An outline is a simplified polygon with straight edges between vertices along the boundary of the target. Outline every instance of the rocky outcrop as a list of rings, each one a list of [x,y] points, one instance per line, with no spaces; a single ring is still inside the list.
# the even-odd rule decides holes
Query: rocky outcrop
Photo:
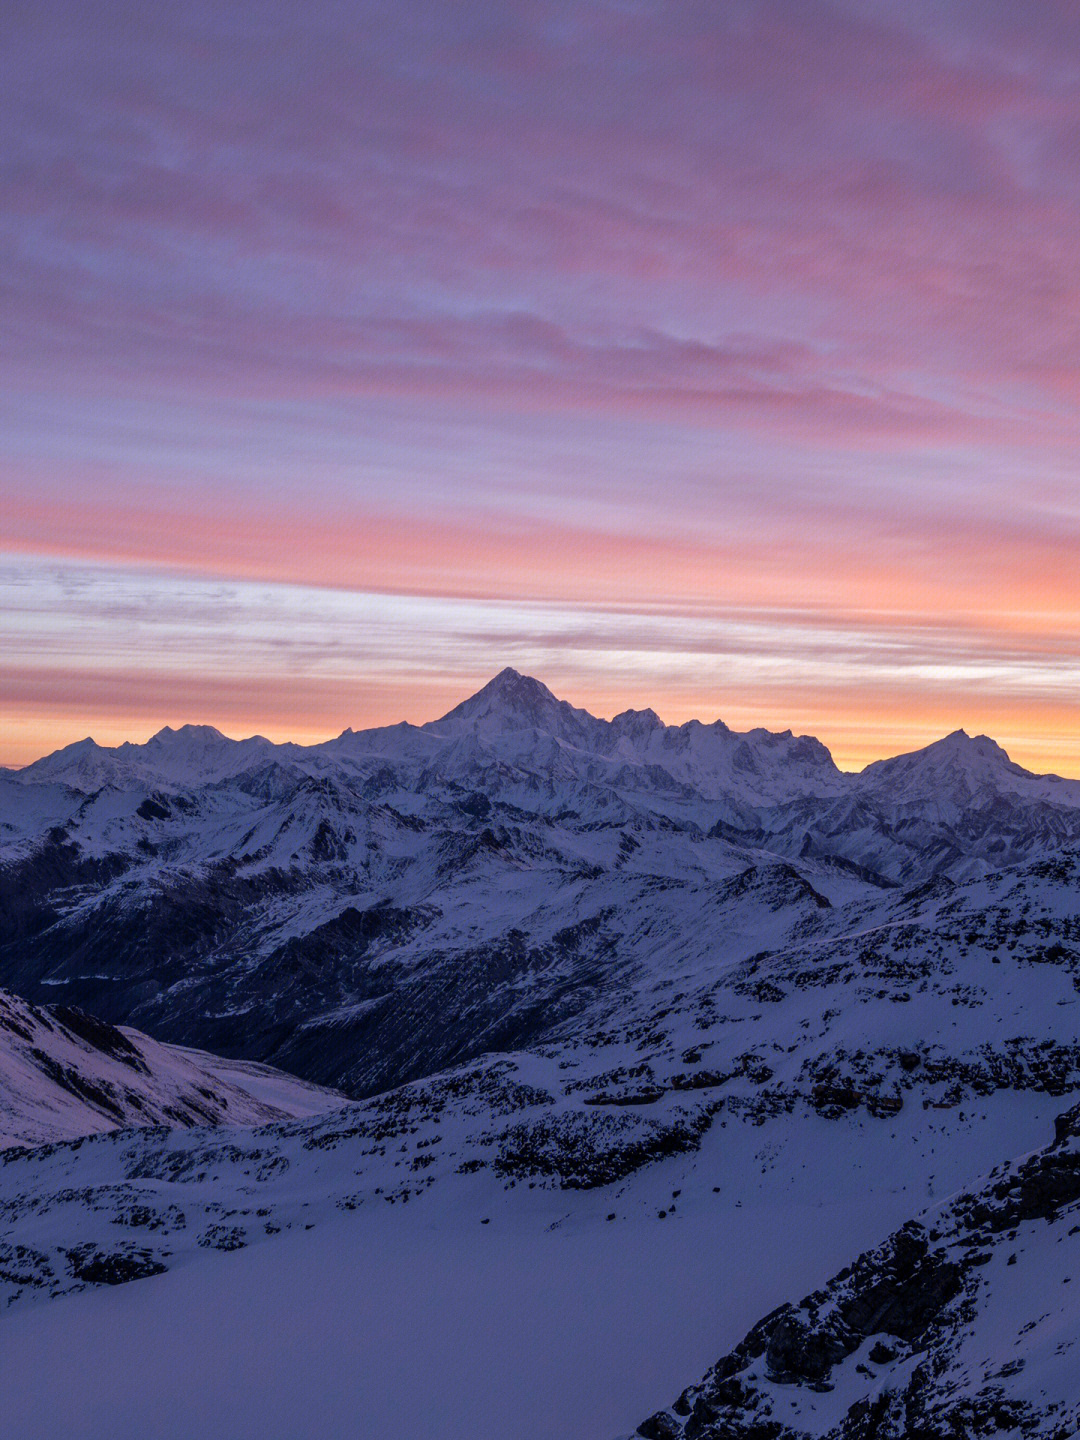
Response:
[[[644,1440],[940,1440],[1007,1431],[1046,1440],[1068,1440],[1080,1422],[1080,1400],[1071,1366],[1051,1364],[1070,1347],[1060,1339],[1071,1330],[1054,1312],[1048,1285],[1061,1292],[1060,1260],[1030,1227],[1057,1221],[1080,1204],[1080,1106],[1059,1115],[1052,1144],[990,1176],[984,1186],[901,1228],[882,1245],[860,1256],[819,1291],[775,1310],[670,1407],[646,1419],[636,1433]],[[1038,1399],[1018,1380],[1029,1361],[1047,1377]],[[1000,1277],[1018,1265],[1026,1267],[1027,1285]],[[994,1311],[993,1330],[982,1327],[983,1313]],[[1065,1312],[1076,1320],[1076,1306],[1069,1300]]]

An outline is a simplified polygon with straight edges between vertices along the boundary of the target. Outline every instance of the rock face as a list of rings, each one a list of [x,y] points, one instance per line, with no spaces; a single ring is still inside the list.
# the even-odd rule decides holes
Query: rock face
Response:
[[[668,1409],[646,1419],[635,1433],[647,1440],[897,1440],[949,1440],[955,1436],[1009,1433],[1065,1440],[1080,1426],[1080,1395],[1073,1356],[1080,1304],[1068,1285],[1080,1256],[1080,1227],[1047,1231],[1080,1204],[1080,1113],[1076,1107],[1058,1119],[1054,1144],[992,1174],[981,1187],[906,1225],[877,1248],[862,1255],[820,1290],[769,1315]]]

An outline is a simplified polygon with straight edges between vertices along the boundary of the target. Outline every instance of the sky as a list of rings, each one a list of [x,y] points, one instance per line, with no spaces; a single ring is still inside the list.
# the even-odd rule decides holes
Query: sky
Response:
[[[991,734],[1028,767],[1080,776],[1080,5],[1066,0],[418,0],[172,0],[6,0],[0,62],[0,764],[19,764],[87,734],[111,744],[189,720],[308,742],[369,724],[433,718],[509,664],[601,715],[650,704],[669,722],[695,717],[817,734],[849,769],[958,729]]]

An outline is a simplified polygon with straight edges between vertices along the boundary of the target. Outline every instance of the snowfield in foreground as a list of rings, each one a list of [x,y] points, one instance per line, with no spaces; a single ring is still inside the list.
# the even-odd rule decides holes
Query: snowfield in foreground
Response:
[[[68,1440],[151,1434],[208,1440],[292,1440],[338,1433],[471,1440],[613,1437],[630,1433],[664,1395],[678,1394],[766,1311],[817,1286],[938,1196],[978,1184],[981,1173],[1051,1130],[1061,1102],[1044,1094],[1000,1092],[964,1109],[826,1118],[805,1109],[757,1123],[744,1112],[717,1110],[700,1130],[672,1106],[663,1120],[554,1097],[558,1063],[520,1055],[433,1080],[322,1118],[248,1131],[121,1131],[32,1151],[10,1152],[0,1171],[6,1245],[0,1255],[10,1313],[2,1322],[13,1382],[4,1403],[27,1436]],[[48,1355],[65,1354],[65,1384],[49,1379]]]
[[[928,1189],[949,1191],[972,1181],[989,1147],[1021,1148],[1029,1131],[1051,1132],[1054,1104],[1045,1097],[999,1096],[961,1120],[952,1110],[928,1133],[914,1119],[788,1117],[774,1128],[717,1120],[697,1150],[644,1164],[620,1181],[582,1189],[545,1178],[510,1180],[466,1162],[500,1149],[476,1138],[511,1133],[528,1108],[490,1120],[491,1085],[482,1083],[442,1106],[422,1093],[393,1115],[384,1108],[251,1133],[118,1134],[14,1158],[2,1173],[4,1193],[23,1197],[16,1227],[28,1248],[54,1263],[72,1253],[90,1265],[107,1255],[160,1263],[163,1271],[136,1284],[94,1285],[45,1305],[28,1269],[25,1297],[5,1318],[5,1411],[18,1434],[48,1440],[100,1440],[153,1435],[164,1440],[293,1440],[355,1433],[369,1440],[549,1440],[609,1440],[631,1432],[662,1396],[677,1394],[768,1310],[816,1286],[923,1206]],[[443,1150],[433,1183],[416,1190],[413,1160]],[[64,1383],[57,1384],[46,1357],[64,1355]]]

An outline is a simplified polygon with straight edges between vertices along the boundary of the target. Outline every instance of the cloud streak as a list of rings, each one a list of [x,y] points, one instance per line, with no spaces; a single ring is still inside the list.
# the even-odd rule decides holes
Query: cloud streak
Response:
[[[965,625],[921,615],[739,607],[628,607],[432,596],[401,596],[306,586],[171,577],[138,569],[11,559],[0,568],[0,601],[7,619],[5,696],[12,725],[0,763],[22,763],[92,724],[99,741],[199,718],[234,731],[258,729],[276,738],[324,738],[346,727],[434,718],[506,662],[543,676],[561,694],[606,714],[658,700],[668,720],[721,717],[735,725],[806,729],[821,735],[848,766],[915,744],[960,725],[997,728],[1023,757],[1052,767],[1073,744],[1072,699],[1080,682],[1080,662],[1070,633],[1049,634],[1035,623],[1004,636],[973,618]],[[30,723],[43,714],[50,717],[43,730]]]
[[[786,725],[780,699],[841,732],[851,756],[891,742],[887,708],[934,717],[981,687],[1016,735],[1025,684],[1043,751],[1063,745],[1079,528],[1076,334],[1080,334],[1080,135],[1075,102],[1080,16],[1066,0],[1019,8],[992,0],[729,0],[424,0],[407,8],[380,0],[157,7],[102,0],[91,33],[77,0],[11,0],[0,61],[0,488],[0,546],[36,584],[38,661],[25,657],[13,617],[1,635],[23,728],[131,697],[131,724],[166,705],[80,610],[91,590],[58,604],[39,559],[140,576],[139,603],[155,616],[141,670],[168,679],[163,656],[195,654],[204,609],[180,604],[183,584],[393,598],[407,630],[377,629],[385,649],[347,650],[355,677],[321,676],[310,704],[280,712],[321,733],[371,676],[407,700],[403,666],[460,633],[442,679],[418,679],[415,706],[531,653],[586,700],[626,694],[688,713],[708,697],[690,669],[714,654],[737,668],[732,704]],[[539,629],[535,606],[669,618],[660,629]],[[297,605],[282,603],[276,664],[329,663]],[[732,638],[736,610],[797,614],[803,657],[781,648],[775,623],[748,632],[762,659]],[[445,618],[480,600],[514,621],[494,635]],[[212,671],[185,659],[186,694],[224,705]],[[851,648],[832,649],[835,616],[868,616]],[[254,729],[267,696],[253,680],[246,702]],[[694,630],[700,612],[718,627],[715,652]]]

